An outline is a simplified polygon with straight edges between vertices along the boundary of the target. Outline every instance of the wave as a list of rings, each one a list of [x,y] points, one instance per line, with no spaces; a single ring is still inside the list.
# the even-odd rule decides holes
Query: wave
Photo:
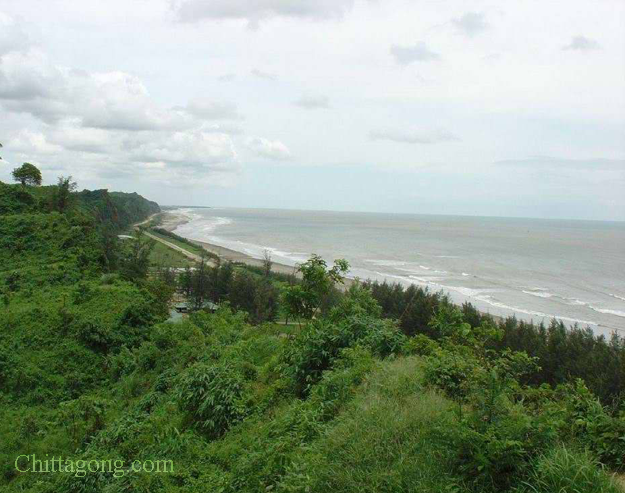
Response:
[[[364,262],[383,267],[394,267],[403,266],[407,264],[407,262],[403,261],[390,260],[376,259],[365,259]]]
[[[545,319],[557,319],[575,324],[603,326],[597,322],[559,315],[546,313],[539,311],[527,309],[505,304],[493,298],[490,293],[497,293],[499,290],[492,288],[472,288],[440,284],[432,281],[435,279],[413,276],[398,276],[380,272],[375,273],[381,276],[390,277],[410,283],[423,285],[427,287],[436,287],[448,291],[456,292],[465,297],[481,302],[485,303],[496,308],[521,314],[538,317]]]
[[[614,315],[620,317],[625,317],[625,311],[609,309],[603,309],[590,306],[591,309],[598,312],[605,314]]]
[[[542,298],[550,298],[554,296],[553,294],[546,291],[547,290],[532,291],[522,290],[523,293]]]
[[[609,297],[610,296],[614,298],[619,299],[623,301],[625,301],[625,297],[620,296],[615,294],[609,293]]]

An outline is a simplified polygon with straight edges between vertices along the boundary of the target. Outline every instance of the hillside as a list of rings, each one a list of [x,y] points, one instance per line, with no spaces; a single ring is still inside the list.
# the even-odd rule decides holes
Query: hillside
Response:
[[[2,295],[0,354],[0,484],[6,491],[61,492],[417,492],[618,492],[610,474],[625,468],[625,412],[621,400],[604,407],[583,381],[564,376],[559,385],[546,383],[535,357],[500,346],[513,333],[466,308],[459,310],[439,294],[358,283],[344,293],[333,288],[348,265],[329,267],[315,256],[303,266],[302,281],[272,274],[271,270],[224,264],[209,268],[202,263],[178,275],[146,265],[151,244],[138,235],[134,241],[116,242],[108,230],[119,230],[159,209],[137,195],[82,191],[73,195],[73,206],[62,213],[49,209],[49,189],[0,186],[0,288]],[[179,322],[166,321],[173,285],[202,307],[205,296],[222,304],[215,314],[199,310]],[[62,458],[66,472],[34,473],[28,470],[33,453],[39,459]],[[275,323],[286,315],[299,323]]]

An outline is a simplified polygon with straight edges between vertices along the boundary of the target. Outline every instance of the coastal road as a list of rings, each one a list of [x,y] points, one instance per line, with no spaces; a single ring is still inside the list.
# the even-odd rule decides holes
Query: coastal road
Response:
[[[186,257],[197,262],[201,262],[201,256],[188,251],[181,247],[159,237],[147,231],[144,231],[144,234],[150,238],[163,244],[169,248],[177,251],[182,254]],[[152,218],[161,213],[157,213],[152,215],[145,220],[141,222],[134,225],[135,229],[136,228],[149,222]],[[215,266],[214,262],[210,260],[205,261],[211,266]]]
[[[198,262],[202,261],[200,255],[195,254],[188,251],[172,243],[154,235],[144,230],[144,234],[150,238],[159,242],[174,250],[178,251],[188,258]],[[214,265],[212,261],[207,261],[207,264]]]

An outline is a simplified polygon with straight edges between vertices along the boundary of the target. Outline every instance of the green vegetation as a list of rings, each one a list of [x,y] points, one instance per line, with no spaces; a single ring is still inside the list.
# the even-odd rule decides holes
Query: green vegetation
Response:
[[[58,188],[0,184],[0,437],[0,484],[5,491],[60,492],[394,492],[617,493],[611,473],[625,470],[625,406],[620,395],[625,385],[622,340],[606,341],[580,330],[567,331],[557,324],[547,328],[510,320],[497,323],[467,305],[458,309],[443,296],[420,289],[374,283],[354,284],[344,292],[335,289],[348,267],[343,260],[330,269],[316,256],[302,266],[303,280],[271,273],[271,263],[257,269],[204,260],[176,274],[171,269],[178,260],[155,262],[159,247],[137,230],[135,238],[117,242],[117,233],[159,211],[138,195],[68,190],[66,207],[58,208]],[[17,456],[32,455],[76,460],[123,461],[124,468],[114,472],[48,473],[19,472],[15,466]],[[208,301],[221,303],[215,314],[200,310],[175,323],[166,321],[174,287],[198,308]],[[134,472],[127,467],[134,461],[173,461],[173,473]],[[301,327],[274,324],[280,313],[301,318]]]
[[[214,260],[219,260],[218,256],[204,249],[200,246],[187,239],[161,228],[156,227],[149,230],[151,234],[177,246],[188,252],[199,256],[204,255]]]
[[[180,252],[174,250],[159,242],[155,242],[153,249],[150,256],[151,265],[163,268],[171,267],[172,268],[182,268],[194,266],[194,261],[190,259]]]
[[[13,170],[12,175],[15,181],[20,182],[24,186],[29,185],[33,186],[37,186],[41,185],[42,181],[42,177],[41,173],[38,168],[33,165],[29,163],[24,163],[22,166]]]

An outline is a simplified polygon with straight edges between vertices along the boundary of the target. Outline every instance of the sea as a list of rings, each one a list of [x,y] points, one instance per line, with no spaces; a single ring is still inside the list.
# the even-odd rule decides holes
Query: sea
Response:
[[[609,336],[615,332],[625,338],[625,222],[401,214],[226,208],[181,208],[172,212],[186,216],[189,221],[176,228],[175,233],[186,238],[203,241],[259,258],[268,251],[275,262],[295,266],[316,253],[330,263],[339,258],[348,260],[351,267],[349,277],[412,284],[443,292],[457,303],[469,301],[481,311],[504,317],[515,315],[519,319],[549,323],[554,317],[569,325],[588,326],[598,334]]]

